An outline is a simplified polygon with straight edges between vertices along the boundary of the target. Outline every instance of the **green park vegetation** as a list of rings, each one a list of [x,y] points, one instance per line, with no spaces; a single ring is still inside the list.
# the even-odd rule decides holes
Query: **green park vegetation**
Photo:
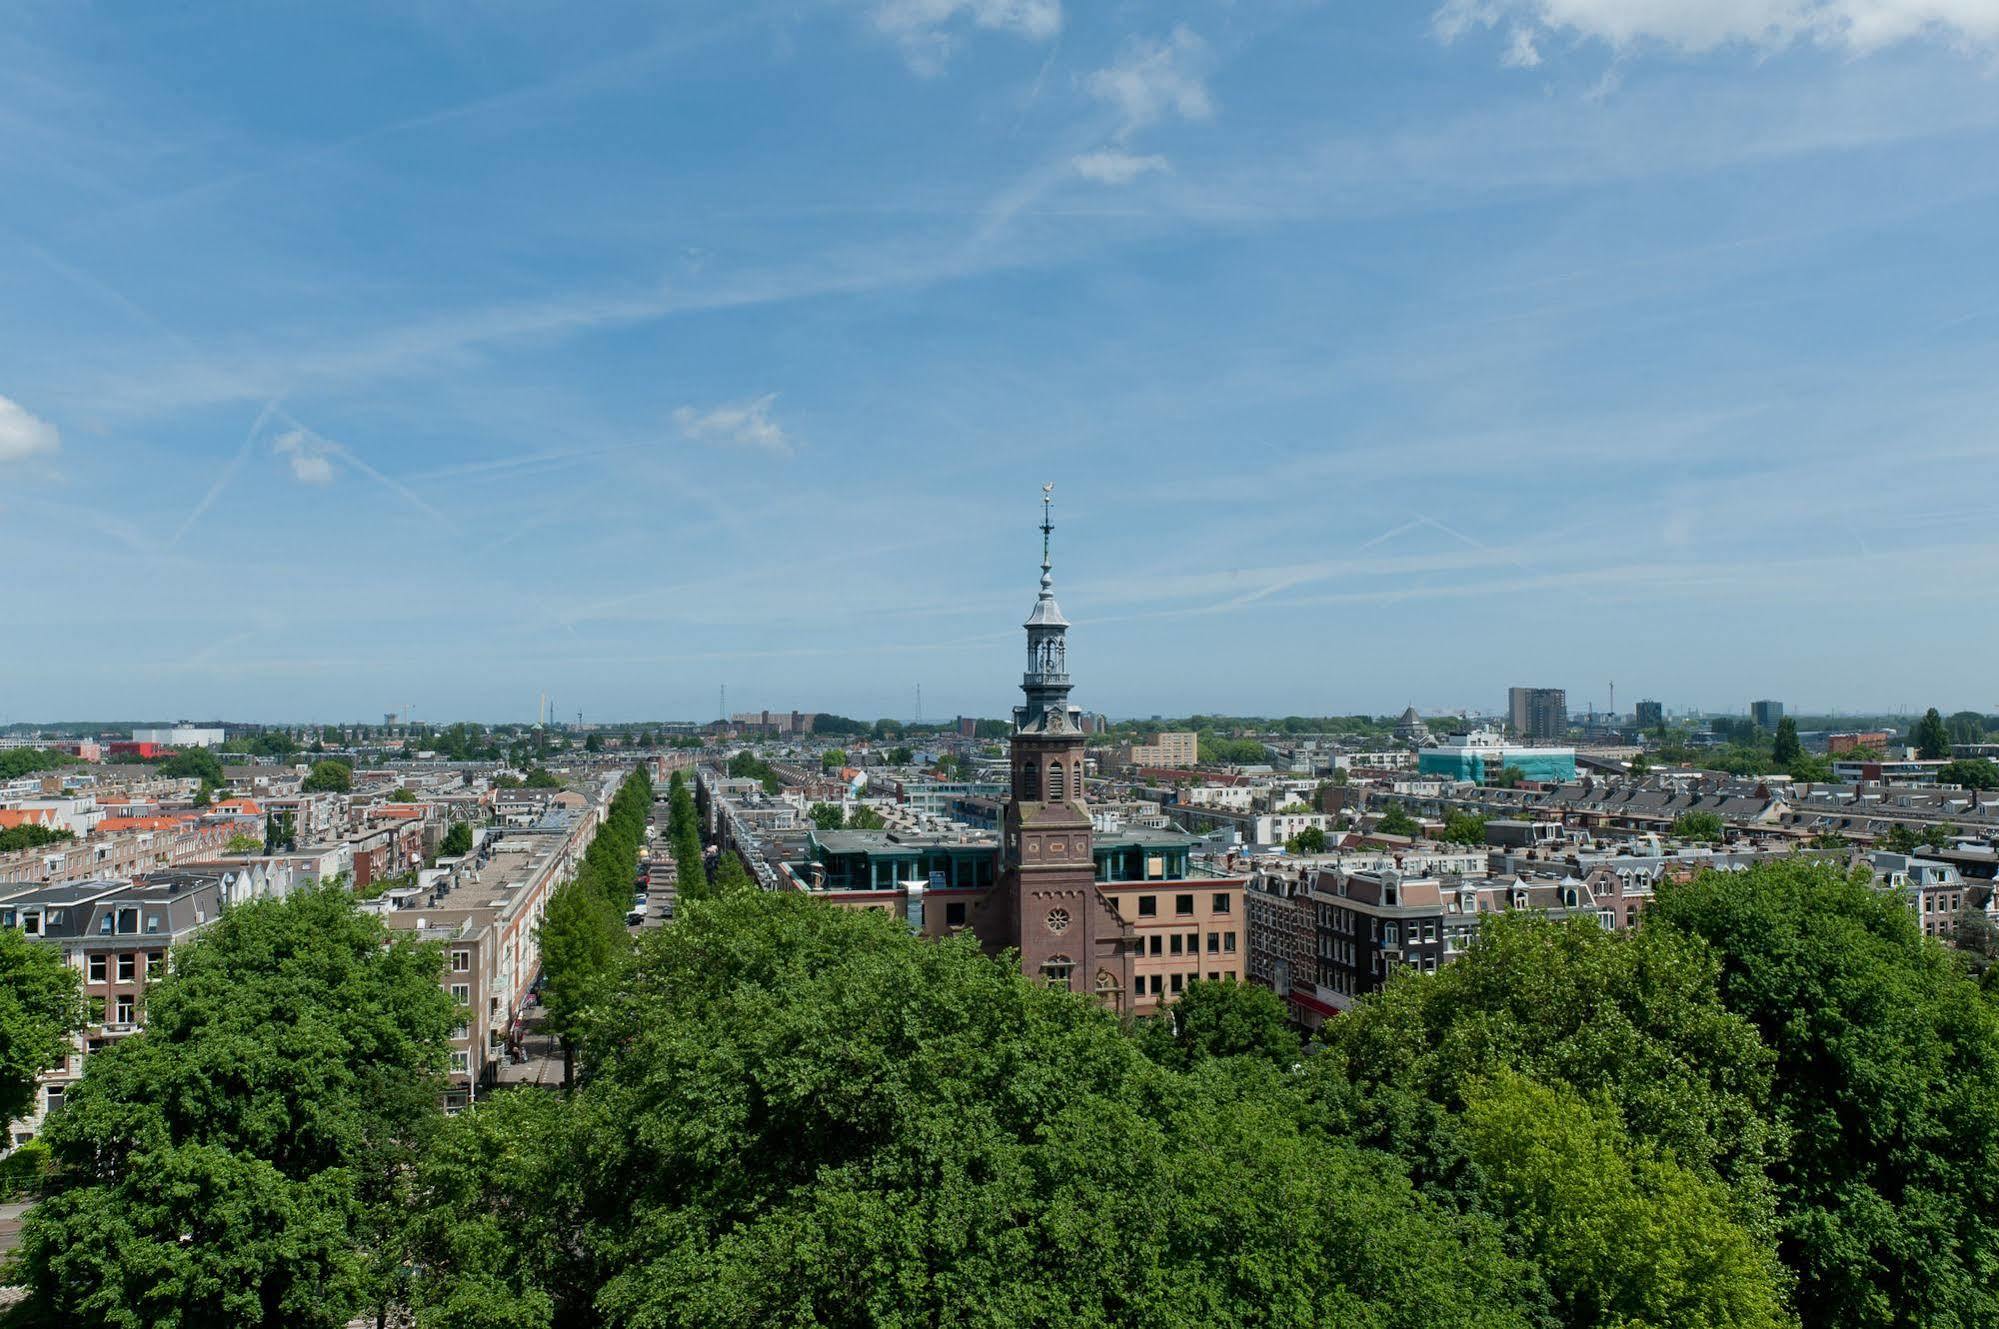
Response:
[[[81,764],[78,759],[62,752],[37,748],[14,748],[0,751],[0,780],[11,780]]]
[[[419,1329],[645,1329],[721,1325],[1339,1325],[1490,1329],[1960,1325],[1998,1323],[1999,1007],[1897,901],[1826,861],[1794,860],[1663,884],[1641,927],[1626,934],[1525,913],[1490,917],[1467,953],[1435,975],[1403,973],[1303,1046],[1275,995],[1247,985],[1195,983],[1164,1016],[1126,1023],[1092,1000],[1030,981],[967,938],[922,942],[894,918],[731,885],[622,947],[566,1017],[578,1069],[569,1093],[505,1089],[452,1119],[436,1107],[451,1008],[436,947],[389,937],[334,889],[241,907],[184,948],[152,995],[148,1030],[99,1053],[48,1127],[47,1198],[29,1214],[9,1278],[28,1292],[16,1325],[338,1327],[359,1316],[406,1313]],[[51,1058],[75,997],[71,975],[35,1021]]]
[[[75,839],[74,833],[66,829],[31,823],[24,824],[0,830],[0,853],[41,848],[51,844],[71,842]]]

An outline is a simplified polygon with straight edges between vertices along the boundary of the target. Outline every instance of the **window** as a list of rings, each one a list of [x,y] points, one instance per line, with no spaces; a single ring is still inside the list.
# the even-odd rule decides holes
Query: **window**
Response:
[[[450,988],[450,994],[453,999],[461,1003],[469,1003],[469,984],[452,984]]]
[[[1176,972],[1170,976],[1170,990],[1172,994],[1179,994],[1183,992],[1184,983],[1183,974]]]
[[[1230,895],[1223,892],[1217,892],[1212,895],[1212,912],[1218,915],[1227,915],[1231,913],[1232,903]]]
[[[136,933],[139,929],[139,910],[135,908],[120,908],[117,912],[117,932],[122,933]]]
[[[129,995],[117,997],[115,1012],[115,1022],[119,1024],[132,1024],[135,1019],[135,1002],[133,997]]]
[[[21,930],[28,935],[40,935],[42,930],[42,917],[39,912],[27,911],[21,914]]]
[[[123,953],[117,956],[117,968],[118,982],[127,983],[134,981],[136,974],[136,956],[131,953]]]
[[[1152,933],[1149,939],[1149,955],[1157,956],[1162,953],[1162,934]]]
[[[1048,930],[1058,934],[1066,930],[1070,924],[1071,919],[1067,910],[1062,908],[1054,908],[1047,916],[1046,923]]]
[[[1175,902],[1176,916],[1187,917],[1194,915],[1194,896],[1190,894],[1175,895]]]
[[[1143,917],[1153,917],[1157,915],[1157,897],[1152,895],[1140,895],[1138,899],[1138,916]]]
[[[1041,977],[1051,985],[1068,986],[1075,964],[1066,956],[1057,955],[1049,958],[1041,967]]]
[[[1222,935],[1224,953],[1235,953],[1237,949],[1237,940],[1238,934],[1234,932],[1229,932]]]
[[[102,954],[93,954],[88,957],[88,981],[92,983],[101,983],[106,981],[107,975],[107,957]]]
[[[157,934],[161,928],[161,916],[157,914],[147,914],[145,931],[150,934]]]
[[[115,921],[112,912],[107,910],[101,915],[99,929],[100,935],[108,935],[113,932]],[[23,926],[25,931],[34,931],[38,929],[28,927],[28,916],[24,916]]]
[[[1059,761],[1050,766],[1048,776],[1049,802],[1066,802],[1066,769]]]
[[[450,1063],[452,1072],[458,1074],[469,1074],[470,1068],[470,1051],[455,1050],[450,1054],[451,1058]]]
[[[1183,940],[1180,934],[1176,933],[1171,935],[1170,950],[1171,954],[1177,956],[1183,954]]]
[[[451,966],[454,973],[468,973],[471,966],[469,950],[454,950],[451,955]]]
[[[1210,932],[1207,935],[1207,951],[1211,954],[1218,954],[1220,950],[1220,933]]]
[[[165,959],[165,953],[161,951],[152,951],[147,954],[146,971],[146,976],[150,980],[160,977],[164,973]]]
[[[966,904],[961,901],[946,903],[946,922],[949,927],[963,927],[966,922]]]
[[[1197,954],[1199,949],[1200,936],[1199,932],[1191,932],[1186,935],[1186,950],[1188,954]]]
[[[1150,976],[1150,993],[1154,995],[1159,995],[1162,991],[1162,976],[1156,973]]]

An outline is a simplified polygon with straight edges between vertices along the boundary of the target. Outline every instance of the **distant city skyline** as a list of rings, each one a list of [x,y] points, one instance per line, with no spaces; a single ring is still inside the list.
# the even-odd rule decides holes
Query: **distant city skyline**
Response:
[[[1807,0],[1786,7],[1449,0],[1433,6],[856,0],[826,7],[692,0],[564,12],[512,7],[20,9],[0,39],[0,555],[8,568],[0,721],[107,714],[355,721],[410,704],[423,719],[532,717],[540,693],[588,716],[709,718],[723,681],[734,709],[803,703],[867,719],[912,713],[1004,715],[1018,686],[1043,482],[1057,483],[1055,577],[1072,633],[1076,704],[1113,715],[1496,711],[1519,682],[1565,687],[1576,710],[1617,695],[1734,712],[1767,695],[1800,712],[1990,708],[1999,545],[1984,498],[1999,481],[1999,263],[1999,26],[1983,5]]]

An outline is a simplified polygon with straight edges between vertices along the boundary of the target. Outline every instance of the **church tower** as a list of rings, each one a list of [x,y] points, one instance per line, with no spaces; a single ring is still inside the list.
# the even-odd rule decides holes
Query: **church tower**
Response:
[[[1044,485],[1040,592],[1025,624],[1029,660],[1022,684],[1025,703],[1015,709],[1011,751],[1012,792],[1003,819],[1002,883],[1008,897],[1012,940],[1026,974],[1082,992],[1094,992],[1120,1009],[1129,1009],[1134,944],[1130,930],[1096,890],[1091,818],[1085,805],[1083,731],[1070,712],[1065,620],[1052,593],[1052,485]]]

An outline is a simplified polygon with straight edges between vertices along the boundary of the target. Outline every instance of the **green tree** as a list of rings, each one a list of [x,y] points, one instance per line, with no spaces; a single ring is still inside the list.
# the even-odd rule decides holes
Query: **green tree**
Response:
[[[1209,1058],[1185,1073],[1158,1064],[1094,1001],[1033,983],[965,941],[924,943],[891,918],[834,909],[790,893],[747,893],[692,907],[675,927],[646,933],[632,982],[587,1045],[567,1130],[505,1120],[450,1174],[426,1298],[478,1307],[554,1304],[550,1322],[666,1326],[998,1324],[1335,1324],[1525,1328],[1540,1297],[1533,1274],[1506,1254],[1491,1223],[1419,1196],[1389,1159],[1313,1129],[1290,1077],[1254,1055]],[[519,1254],[489,1238],[511,1226],[518,1205],[533,1246]],[[479,1165],[519,1148],[536,1156],[499,1168]],[[460,1232],[474,1245],[469,1257],[444,1244]]]
[[[848,755],[844,749],[834,748],[822,752],[820,759],[822,770],[827,771],[835,770],[845,767],[848,763]]]
[[[585,751],[591,753],[601,753],[604,749],[604,743],[602,738],[598,733],[592,732],[586,737],[584,745]]]
[[[541,767],[535,767],[527,772],[523,782],[524,787],[534,789],[556,790],[562,788],[562,781],[550,771]]]
[[[1247,983],[1195,981],[1164,1012],[1143,1022],[1139,1041],[1149,1056],[1160,1064],[1184,1071],[1209,1058],[1242,1056],[1261,1059],[1286,1072],[1303,1060],[1302,1040],[1292,1026],[1285,1002],[1269,989]]]
[[[215,788],[228,783],[217,755],[206,748],[191,747],[177,753],[157,766],[156,773],[163,778],[192,779],[204,782]]]
[[[1875,891],[1866,869],[1847,876],[1835,864],[1795,859],[1759,864],[1744,872],[1703,874],[1687,885],[1662,886],[1645,927],[1671,929],[1705,944],[1720,963],[1719,989],[1726,1006],[1752,1023],[1775,1056],[1770,1116],[1790,1137],[1789,1153],[1770,1170],[1777,1191],[1782,1255],[1797,1277],[1796,1310],[1807,1325],[1978,1324],[1999,1321],[1999,1225],[1992,1222],[1999,1165],[1999,1011],[1947,953],[1924,939],[1906,905]]]
[[[1324,830],[1316,826],[1305,828],[1288,839],[1285,846],[1288,853],[1299,855],[1319,854],[1327,851],[1328,839]]]
[[[1726,835],[1726,826],[1716,813],[1705,811],[1689,811],[1677,815],[1670,829],[1670,834],[1677,838],[1695,841],[1713,843],[1722,841]]]
[[[1834,777],[1831,759],[1827,755],[1813,754],[1803,754],[1788,763],[1786,769],[1794,780],[1822,783],[1831,781]]]
[[[714,894],[721,897],[757,889],[756,881],[735,852],[722,852],[718,857],[712,885]]]
[[[1481,815],[1452,811],[1446,818],[1445,828],[1441,837],[1444,842],[1471,846],[1479,846],[1485,843],[1486,819]]]
[[[1377,833],[1409,837],[1414,837],[1420,833],[1420,826],[1403,808],[1399,802],[1391,802],[1376,823],[1374,828]]]
[[[352,767],[342,761],[324,760],[314,764],[301,784],[302,791],[309,793],[325,792],[340,793],[351,793],[353,781]]]
[[[1546,1087],[1506,1071],[1489,1083],[1473,1084],[1463,1118],[1467,1157],[1482,1173],[1483,1193],[1497,1205],[1554,1291],[1559,1323],[1574,1325],[1784,1326],[1792,1322],[1784,1307],[1783,1278],[1773,1255],[1731,1217],[1727,1190],[1633,1144],[1614,1115],[1572,1091]]]
[[[1940,852],[1952,848],[1960,833],[1957,827],[1950,823],[1938,823],[1926,827],[1922,836],[1922,844],[1931,850]]]
[[[231,837],[225,846],[224,853],[231,855],[245,855],[262,853],[264,846],[264,840],[258,837],[242,834],[238,834]]]
[[[57,751],[35,748],[0,749],[0,780],[11,780],[80,763],[78,759]]]
[[[440,855],[447,857],[461,857],[471,852],[473,845],[473,829],[468,822],[458,821],[452,823],[443,836],[440,846]]]
[[[1799,738],[1797,721],[1792,716],[1784,716],[1779,720],[1772,743],[1772,759],[1777,766],[1787,768],[1804,756],[1804,750]]]
[[[1987,759],[1976,758],[1954,760],[1939,770],[1938,778],[1941,783],[1954,784],[1967,788],[1981,790],[1999,789],[1999,764]]]
[[[1981,744],[1986,738],[1986,721],[1983,715],[1974,711],[1959,711],[1948,717],[1946,723],[1947,733],[1951,744]]]
[[[886,824],[882,816],[874,808],[861,804],[856,804],[848,811],[846,825],[849,830],[882,830]]]
[[[146,1030],[95,1053],[43,1133],[53,1160],[49,1195],[26,1219],[11,1277],[29,1291],[29,1321],[79,1326],[218,1325],[334,1329],[392,1299],[413,1168],[436,1121],[448,1032],[459,1015],[440,987],[440,948],[389,934],[337,883],[230,908],[199,938],[176,947],[174,969],[148,991]]]
[[[53,827],[35,823],[25,823],[0,831],[0,853],[39,848],[52,844],[70,842],[75,839],[74,833],[65,828]]]
[[[547,1026],[561,1041],[565,1056],[565,1085],[572,1079],[575,1045],[592,1013],[610,996],[629,954],[630,939],[622,920],[622,910],[588,881],[580,877],[559,887],[551,898],[540,925],[539,940],[544,974],[541,991]]]
[[[889,749],[885,757],[890,766],[908,766],[914,762],[914,754],[912,749],[907,746],[899,745]]]
[[[417,797],[413,791],[406,787],[398,787],[386,797],[389,802],[401,804],[413,803],[417,801]]]
[[[1946,758],[1949,754],[1950,739],[1942,717],[1936,708],[1930,707],[1912,730],[1911,739],[1918,751],[1918,757],[1925,760]]]
[[[85,1016],[78,970],[64,963],[60,951],[51,945],[32,941],[13,928],[0,929],[0,1119],[12,1121],[29,1113],[38,1074],[59,1064],[69,1054],[72,1036],[83,1028]]]
[[[271,855],[296,849],[296,830],[294,813],[287,811],[274,811],[266,815],[265,825],[264,852]]]
[[[1880,848],[1892,852],[1910,854],[1918,852],[1924,845],[1923,837],[1906,824],[1896,823],[1885,832],[1878,842]]]
[[[815,803],[809,809],[808,816],[816,828],[822,831],[833,831],[843,829],[845,820],[841,807],[824,803]]]
[[[580,1285],[566,1244],[580,1227],[581,1180],[590,1172],[588,1160],[572,1155],[573,1114],[565,1100],[530,1086],[502,1091],[443,1124],[436,1142],[421,1160],[411,1212],[409,1245],[421,1274],[413,1282],[410,1299],[418,1329],[547,1329],[554,1324],[587,1325],[593,1288]]]

